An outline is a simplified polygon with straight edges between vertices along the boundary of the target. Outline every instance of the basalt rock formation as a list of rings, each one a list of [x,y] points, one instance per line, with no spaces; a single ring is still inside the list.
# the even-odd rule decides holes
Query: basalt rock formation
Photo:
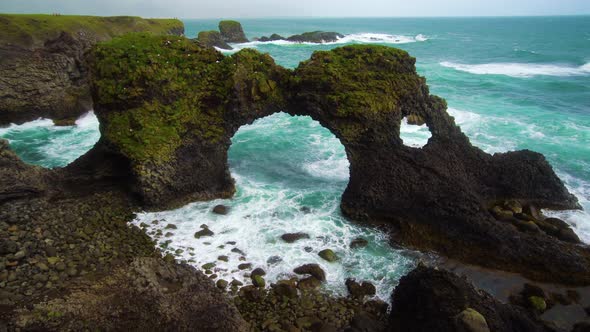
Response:
[[[234,49],[224,41],[220,33],[217,31],[211,30],[213,31],[203,31],[199,32],[197,37],[197,41],[201,46],[210,48],[217,47],[223,49],[229,50]]]
[[[245,43],[249,41],[246,37],[241,25],[239,22],[230,20],[219,21],[219,30],[222,38],[225,42],[230,43]]]
[[[101,140],[94,149],[117,157],[130,175],[125,183],[131,192],[137,194],[147,208],[158,209],[179,205],[192,200],[231,197],[235,189],[227,165],[227,153],[233,136],[240,126],[274,113],[284,111],[292,115],[308,115],[330,130],[343,144],[350,162],[350,181],[342,197],[342,211],[353,219],[382,221],[390,226],[395,239],[407,246],[430,250],[471,263],[523,273],[530,278],[573,284],[590,284],[590,251],[584,247],[558,240],[544,233],[523,232],[511,224],[495,219],[488,210],[499,201],[512,200],[545,208],[579,208],[576,199],[566,189],[542,155],[531,151],[521,151],[490,155],[473,146],[448,114],[444,99],[430,95],[425,79],[416,74],[415,60],[402,50],[380,46],[350,46],[315,53],[292,72],[276,65],[270,57],[249,49],[227,57],[211,49],[204,49],[186,39],[177,37],[157,37],[135,34],[104,43],[94,49],[92,64],[94,81],[92,87],[96,113],[101,123]],[[400,122],[407,116],[419,117],[430,129],[432,136],[427,145],[420,149],[405,146],[400,136]]]
[[[30,121],[42,116],[57,119],[73,119],[93,108],[88,83],[88,69],[84,54],[95,44],[126,33],[143,31],[158,35],[171,34],[181,35],[185,31],[182,22],[175,20],[143,19],[135,17],[52,16],[48,15],[16,15],[0,14],[0,105],[0,125]]]
[[[531,332],[552,331],[523,309],[512,305],[501,303],[485,292],[475,289],[468,280],[460,278],[449,272],[420,266],[402,278],[392,295],[392,307],[389,327],[389,331],[439,331],[443,332],[462,331],[508,331]],[[476,325],[480,329],[472,329]]]

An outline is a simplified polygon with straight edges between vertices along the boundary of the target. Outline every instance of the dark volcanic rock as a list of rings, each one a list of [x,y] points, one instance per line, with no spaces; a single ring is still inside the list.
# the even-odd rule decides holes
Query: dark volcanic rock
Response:
[[[184,31],[183,24],[177,20],[159,20],[155,19],[145,20],[138,17],[109,17],[39,16],[0,14],[0,55],[0,125],[30,121],[40,117],[71,120],[92,109],[92,100],[89,89],[88,66],[85,54],[96,42],[108,40],[115,36],[130,32],[150,32],[156,34],[176,34],[181,35]]]
[[[282,40],[286,40],[286,38],[275,33],[268,37],[266,36],[261,37],[257,39],[258,41],[263,42],[275,41]]]
[[[361,299],[365,296],[372,296],[376,294],[376,289],[374,285],[369,282],[365,282],[359,283],[354,279],[347,279],[345,284],[349,293],[352,297]]]
[[[305,233],[299,233],[287,233],[282,235],[281,238],[284,241],[288,243],[293,243],[301,239],[309,239],[309,235]]]
[[[331,32],[315,31],[313,32],[308,32],[298,35],[294,35],[287,38],[288,41],[303,43],[303,42],[314,43],[319,43],[334,42],[345,36],[336,32]]]
[[[198,33],[197,41],[201,46],[205,47],[209,47],[211,48],[216,47],[228,50],[234,49],[224,41],[221,35],[218,31],[210,30],[212,31],[202,31]]]
[[[392,296],[392,309],[390,315],[390,331],[442,331],[459,331],[468,321],[477,322],[479,315],[483,316],[490,331],[512,331],[516,332],[539,331],[550,331],[523,309],[516,306],[501,303],[485,292],[477,290],[465,279],[448,272],[420,266],[409,274],[401,279]]]
[[[227,20],[219,22],[219,30],[222,38],[224,42],[231,43],[245,43],[249,41],[246,37],[244,32],[240,23],[236,21]]]
[[[0,139],[0,204],[9,200],[27,198],[39,196],[47,191],[47,179],[51,172],[42,168],[26,164],[16,156],[16,155],[9,147],[8,141]]]
[[[91,287],[80,289],[65,298],[36,305],[32,309],[19,312],[17,320],[20,328],[40,330],[194,330],[246,331],[248,326],[228,297],[217,288],[213,282],[190,266],[167,263],[155,258],[139,258],[129,265],[114,271]],[[219,287],[227,285],[220,282]]]
[[[317,279],[320,281],[325,281],[325,273],[321,267],[317,264],[305,264],[294,269],[293,271],[297,274],[308,274]]]
[[[224,205],[217,205],[213,208],[212,212],[216,214],[223,215],[227,215],[229,212],[229,207],[228,207]]]
[[[488,210],[499,202],[512,201],[517,212],[532,204],[540,208],[579,208],[575,197],[570,194],[542,155],[529,151],[488,154],[474,147],[446,111],[446,101],[430,94],[424,79],[416,73],[415,60],[402,50],[381,46],[355,45],[317,52],[291,72],[276,65],[269,56],[250,50],[243,50],[227,58],[211,49],[202,49],[180,38],[169,43],[161,38],[141,38],[129,36],[122,42],[101,45],[94,55],[96,63],[93,67],[95,110],[101,122],[102,139],[95,149],[106,149],[128,161],[129,187],[150,208],[170,207],[197,199],[208,199],[231,196],[235,188],[228,169],[227,154],[233,136],[240,126],[276,112],[310,116],[332,132],[344,146],[351,165],[349,183],[342,197],[341,209],[347,216],[357,220],[372,219],[383,221],[391,226],[395,240],[403,245],[437,252],[467,262],[522,273],[533,279],[573,284],[590,284],[590,251],[586,248],[558,240],[528,223],[519,229],[510,223],[495,219]],[[402,118],[413,114],[423,119],[433,135],[421,150],[405,146],[399,135]],[[128,63],[135,53],[157,52],[164,61],[181,64],[188,70],[169,70],[163,65]],[[123,74],[130,65],[150,67],[149,75]],[[115,82],[130,88],[114,91],[109,88]],[[101,61],[118,66],[117,72],[100,65]],[[121,83],[121,76],[129,80]]]

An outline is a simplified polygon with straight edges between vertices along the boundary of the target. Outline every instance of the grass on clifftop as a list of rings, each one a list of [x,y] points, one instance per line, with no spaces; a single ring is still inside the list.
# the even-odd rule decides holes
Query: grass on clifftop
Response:
[[[183,22],[176,19],[144,19],[139,17],[125,16],[108,17],[88,16],[32,14],[0,14],[0,46],[10,44],[24,47],[41,46],[46,40],[58,37],[63,31],[72,33],[83,32],[87,33],[91,39],[102,40],[109,39],[116,36],[131,32],[147,32],[159,35],[168,34],[173,31],[180,32],[184,30]]]

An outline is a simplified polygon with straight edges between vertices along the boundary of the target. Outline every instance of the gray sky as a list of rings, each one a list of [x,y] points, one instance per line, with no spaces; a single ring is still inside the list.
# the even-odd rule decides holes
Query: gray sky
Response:
[[[363,0],[359,1],[345,0],[252,0],[248,1],[240,0],[0,0],[0,12],[17,13],[48,13],[57,12],[65,14],[112,15],[135,15],[147,17],[210,18],[279,17],[295,16],[332,17],[359,17],[374,16],[381,17],[414,16],[508,16],[541,15],[573,15],[590,14],[590,0],[386,0]]]

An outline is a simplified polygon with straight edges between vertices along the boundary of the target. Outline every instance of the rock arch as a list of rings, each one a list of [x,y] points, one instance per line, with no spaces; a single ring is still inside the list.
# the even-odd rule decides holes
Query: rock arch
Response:
[[[350,164],[350,181],[342,197],[341,210],[351,218],[383,221],[392,226],[392,231],[401,243],[423,249],[431,249],[464,261],[523,273],[532,278],[570,283],[590,283],[590,254],[588,250],[559,241],[544,234],[521,233],[511,224],[495,220],[487,210],[497,201],[511,199],[544,207],[577,208],[576,198],[569,193],[541,154],[528,151],[489,155],[474,147],[446,111],[446,101],[430,94],[424,78],[416,73],[415,60],[404,51],[388,47],[358,45],[317,52],[293,71],[277,66],[270,56],[249,49],[227,57],[211,49],[203,49],[183,37],[155,37],[135,33],[95,47],[92,57],[92,89],[96,113],[101,123],[102,138],[93,151],[72,165],[69,171],[102,166],[105,160],[117,160],[117,166],[100,170],[119,172],[119,179],[141,198],[145,207],[158,209],[178,205],[192,200],[231,197],[235,187],[228,170],[227,153],[231,138],[239,127],[256,119],[281,111],[294,115],[308,115],[332,132],[344,145]],[[415,149],[405,146],[399,136],[401,119],[410,114],[421,117],[431,130],[432,136],[425,148]]]

